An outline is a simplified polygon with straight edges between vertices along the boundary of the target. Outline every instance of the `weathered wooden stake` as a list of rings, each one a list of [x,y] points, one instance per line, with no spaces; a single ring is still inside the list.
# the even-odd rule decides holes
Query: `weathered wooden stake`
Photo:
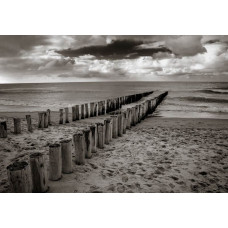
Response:
[[[72,121],[75,121],[76,119],[76,110],[75,106],[72,106]]]
[[[127,111],[123,111],[123,134],[126,134],[127,124],[128,119],[127,118]]]
[[[104,148],[105,134],[105,125],[103,123],[99,123],[97,124],[98,138],[98,148],[102,149]]]
[[[19,118],[14,118],[14,133],[17,134],[21,134],[21,119]]]
[[[89,110],[88,103],[86,103],[85,106],[85,118],[89,118]]]
[[[105,144],[109,144],[109,143],[111,140],[112,124],[111,125],[112,122],[112,118],[107,118],[105,121],[105,127],[106,125],[105,132]]]
[[[94,102],[91,102],[90,105],[90,117],[93,117],[94,115],[94,110],[95,112],[94,107]]]
[[[102,115],[102,107],[103,103],[104,102],[100,101],[98,103],[98,115]]]
[[[59,109],[60,118],[59,123],[59,124],[63,124],[63,109]]]
[[[51,180],[55,181],[61,179],[62,175],[62,162],[61,149],[60,144],[56,144],[51,144],[49,147],[49,180]]]
[[[73,137],[75,152],[75,154],[76,164],[80,165],[84,165],[85,163],[85,153],[84,142],[85,138],[83,137],[85,137],[83,133],[81,132],[79,132],[75,134],[74,133]]]
[[[11,192],[16,193],[31,193],[32,191],[32,185],[30,173],[30,170],[27,162],[23,161],[21,162],[15,162],[7,167],[7,172],[9,183],[10,188]]]
[[[51,125],[51,113],[50,109],[47,109],[47,113],[48,121],[48,125]]]
[[[132,119],[131,117],[132,121],[131,125],[134,126],[136,125],[135,120],[135,107],[133,107],[131,108],[132,112]]]
[[[80,116],[79,105],[76,105],[75,108],[75,118],[76,120],[80,120]]]
[[[85,114],[84,105],[83,103],[81,106],[81,119],[84,119],[85,118]]]
[[[118,136],[118,116],[117,115],[114,115],[110,116],[112,119],[112,138],[117,138]]]
[[[127,124],[126,128],[129,129],[130,129],[131,125],[131,109],[129,108],[127,108]]]
[[[91,134],[91,152],[94,153],[97,151],[97,130],[96,125],[92,125],[90,126]]]
[[[44,112],[38,112],[38,118],[39,116],[38,123],[38,128],[39,128],[43,129],[44,127]]]
[[[87,128],[83,130],[84,136],[85,142],[84,140],[85,146],[85,157],[89,159],[92,157],[91,146],[91,132],[90,128]]]
[[[69,108],[68,107],[63,109],[65,109],[65,123],[69,123],[69,117],[68,119],[69,112]]]
[[[118,136],[121,137],[122,137],[123,133],[123,114],[121,113],[119,114],[118,115]]]
[[[67,174],[72,173],[72,139],[65,139],[67,140],[63,140],[59,143],[61,144],[62,162],[62,173]]]
[[[1,121],[0,124],[0,138],[7,138],[7,126],[6,121]]]
[[[31,115],[26,115],[27,125],[28,130],[29,132],[33,132],[32,125]]]
[[[44,112],[43,116],[44,114],[44,128],[48,128],[48,113],[46,112]]]
[[[32,181],[33,185],[33,189],[32,191],[36,193],[40,193],[47,192],[49,187],[48,186],[47,167],[46,167],[44,155],[41,153],[37,152],[30,155],[30,162]]]

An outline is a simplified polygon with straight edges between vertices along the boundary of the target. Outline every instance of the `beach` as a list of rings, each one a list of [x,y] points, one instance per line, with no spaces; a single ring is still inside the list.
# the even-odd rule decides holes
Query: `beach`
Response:
[[[93,155],[91,159],[87,159],[84,166],[76,165],[73,161],[73,173],[69,174],[63,174],[62,179],[58,181],[49,181],[49,192],[76,192],[80,193],[105,192],[132,192],[147,193],[151,192],[158,193],[165,192],[169,193],[176,192],[228,192],[228,144],[227,140],[228,130],[228,119],[186,118],[170,118],[158,117],[157,111],[137,125],[128,130],[123,136],[116,139],[112,139],[111,143],[103,149],[99,149]],[[37,129],[37,113],[30,113],[32,117],[34,132],[30,134],[27,130],[25,115],[29,113],[19,113],[2,112],[0,116],[8,119],[8,138],[0,140],[1,155],[0,162],[1,167],[0,176],[0,192],[9,192],[9,189],[6,170],[7,165],[17,160],[22,160],[29,161],[29,154],[36,152],[40,152],[46,155],[46,161],[48,167],[48,150],[51,143],[58,142],[63,139],[72,138],[73,133],[78,129],[94,121],[103,120],[102,116],[74,122],[68,124],[60,125],[57,123],[58,117],[58,113],[52,113],[53,123],[49,128],[42,130]],[[18,135],[13,135],[13,124],[12,117],[18,117],[22,118],[22,134]]]

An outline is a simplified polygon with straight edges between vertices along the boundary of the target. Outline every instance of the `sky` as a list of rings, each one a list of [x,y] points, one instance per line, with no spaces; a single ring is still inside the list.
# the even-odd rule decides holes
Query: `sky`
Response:
[[[217,81],[219,82],[228,81],[228,36],[180,36],[161,36],[157,35],[147,36],[122,36],[118,35],[74,36],[64,36],[0,36],[0,83],[28,83],[51,82],[104,81],[212,81]]]

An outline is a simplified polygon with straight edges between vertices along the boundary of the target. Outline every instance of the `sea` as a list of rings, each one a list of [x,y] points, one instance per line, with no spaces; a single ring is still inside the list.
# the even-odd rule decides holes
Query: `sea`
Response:
[[[154,115],[162,117],[204,118],[228,119],[228,82],[75,82],[73,83],[50,83],[18,84],[0,84],[0,112],[27,112],[42,111],[50,108],[53,111],[58,111],[60,108],[69,107],[76,104],[82,104],[86,102],[98,101],[100,100],[147,91],[169,91],[168,95]]]

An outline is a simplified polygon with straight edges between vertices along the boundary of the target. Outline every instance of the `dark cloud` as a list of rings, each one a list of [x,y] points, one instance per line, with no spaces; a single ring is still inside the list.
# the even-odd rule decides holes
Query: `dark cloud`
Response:
[[[0,57],[13,57],[18,56],[24,52],[24,51],[28,51],[32,49],[34,46],[47,45],[49,44],[48,36],[33,36],[27,35],[29,36],[15,35],[16,36],[8,35],[2,35],[4,36],[0,36]]]
[[[171,51],[167,48],[163,46],[158,47],[154,48],[148,48],[144,49],[138,47],[144,43],[142,41],[128,40],[116,40],[111,43],[106,45],[91,46],[85,47],[73,50],[72,49],[68,49],[56,51],[57,53],[62,55],[66,57],[77,57],[85,55],[92,55],[99,59],[112,59],[110,60],[119,59],[133,59],[137,58],[141,56],[152,56],[157,53],[162,52],[171,53]]]

